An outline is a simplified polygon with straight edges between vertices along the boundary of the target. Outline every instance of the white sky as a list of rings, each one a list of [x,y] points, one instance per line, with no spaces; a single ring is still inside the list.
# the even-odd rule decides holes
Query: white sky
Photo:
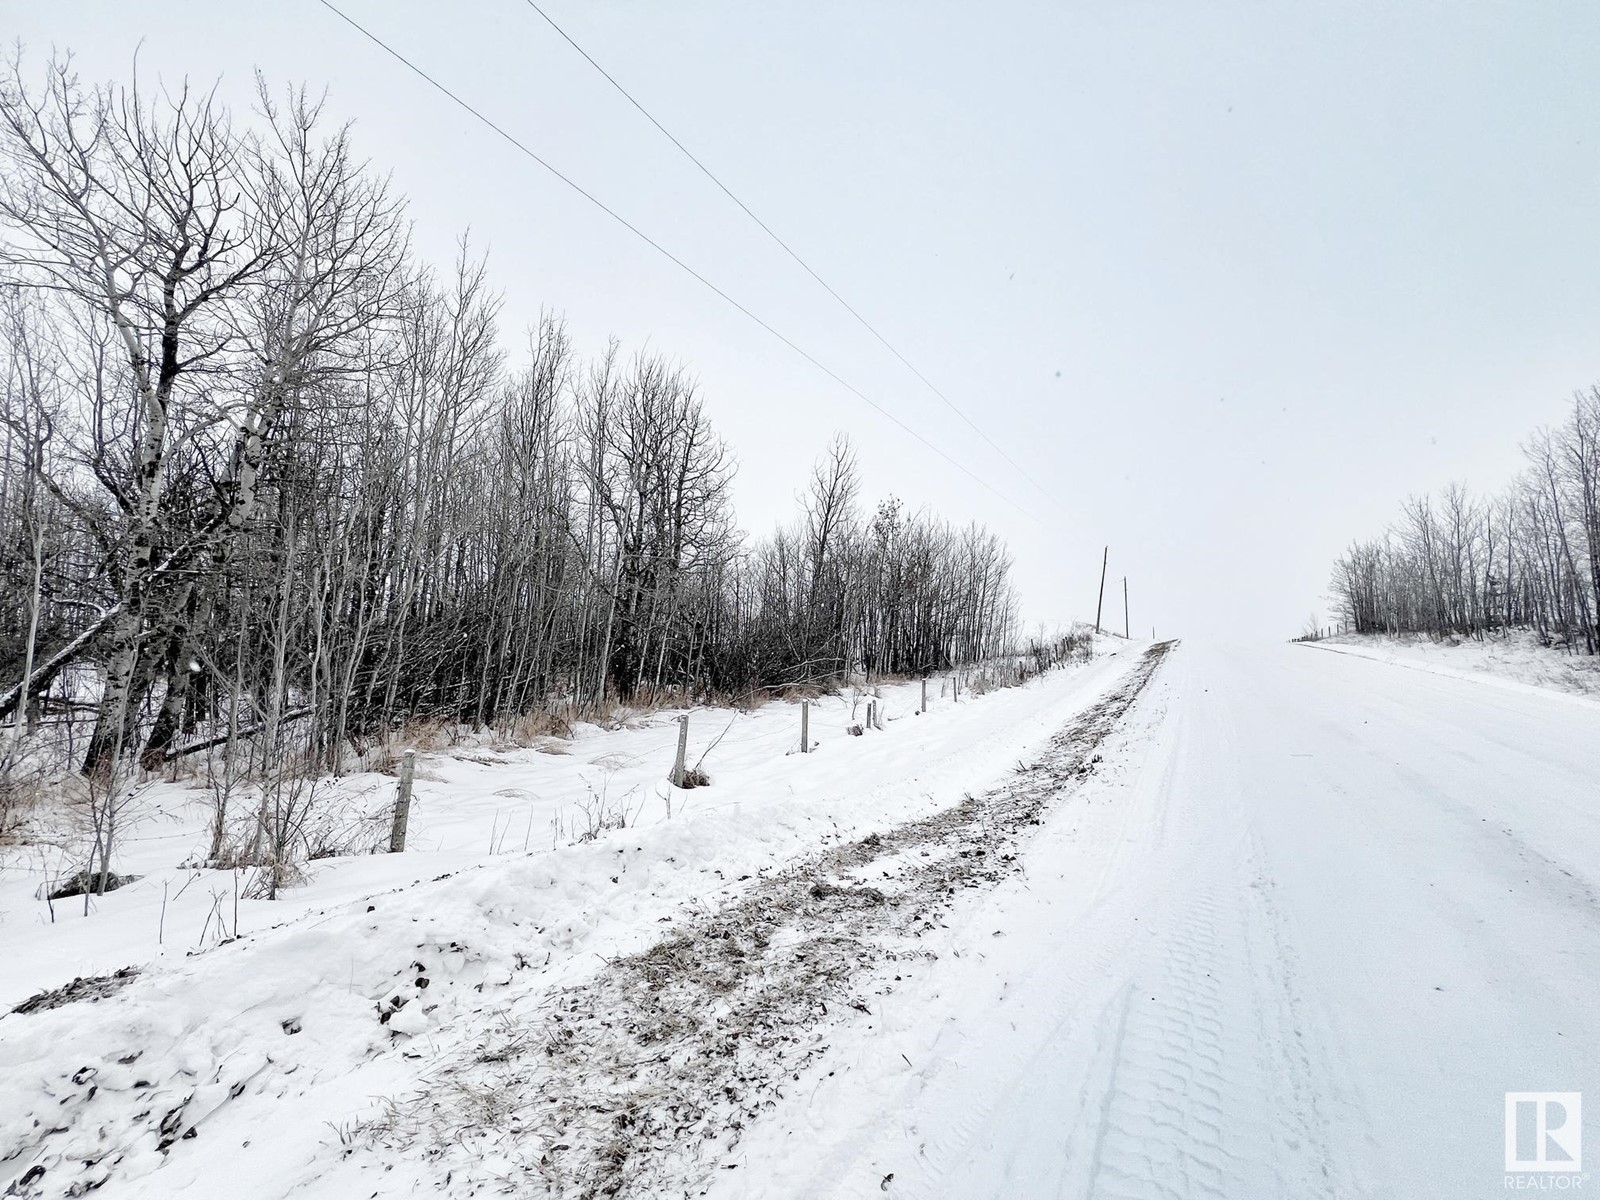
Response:
[[[1379,532],[1405,495],[1460,479],[1498,489],[1532,428],[1559,418],[1570,392],[1600,378],[1600,4],[1562,0],[1353,4],[1079,2],[1026,4],[548,1],[549,13],[1051,493],[1041,497],[848,317],[520,0],[335,2],[1039,519],[1032,520],[967,480],[462,113],[311,0],[262,3],[0,0],[0,36],[20,38],[36,60],[70,47],[86,79],[127,78],[137,47],[145,75],[213,81],[244,108],[257,66],[274,82],[328,86],[332,114],[356,121],[358,145],[408,196],[422,254],[444,267],[463,228],[488,250],[512,341],[544,305],[565,312],[581,350],[597,350],[610,333],[671,352],[698,371],[714,422],[738,455],[740,523],[760,533],[789,514],[810,463],[836,428],[855,437],[870,499],[891,492],[957,520],[981,519],[1008,539],[1031,618],[1092,617],[1102,544],[1112,545],[1107,608],[1121,622],[1120,576],[1128,574],[1139,631],[1295,634],[1324,600],[1331,558],[1353,537]]]

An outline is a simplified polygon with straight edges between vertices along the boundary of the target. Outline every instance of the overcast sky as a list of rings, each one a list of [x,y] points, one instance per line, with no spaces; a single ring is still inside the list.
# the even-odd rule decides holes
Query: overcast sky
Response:
[[[864,332],[520,0],[334,2],[994,487],[994,496],[895,427],[441,97],[312,0],[265,3],[0,0],[0,27],[38,59],[70,48],[85,79],[153,77],[215,81],[238,107],[249,107],[253,73],[328,89],[332,113],[355,122],[359,148],[406,193],[423,256],[445,266],[463,229],[488,253],[513,343],[544,306],[564,312],[581,350],[597,350],[610,334],[678,356],[700,376],[711,416],[740,459],[740,524],[759,533],[788,515],[810,464],[836,429],[855,438],[869,500],[889,493],[998,530],[1009,542],[1031,618],[1092,617],[1102,544],[1112,547],[1107,607],[1121,624],[1120,577],[1128,575],[1138,631],[1291,635],[1325,606],[1330,559],[1353,537],[1378,533],[1406,494],[1461,480],[1496,489],[1517,469],[1519,443],[1600,372],[1600,4],[1559,0],[1366,4],[1203,3],[877,4],[540,0],[550,14],[1039,482],[1040,494]]]

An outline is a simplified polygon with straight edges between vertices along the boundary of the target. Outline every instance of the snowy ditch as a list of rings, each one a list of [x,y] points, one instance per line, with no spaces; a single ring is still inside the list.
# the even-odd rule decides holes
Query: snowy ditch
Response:
[[[829,1029],[847,1020],[871,1021],[873,999],[936,956],[919,945],[964,889],[986,887],[1018,868],[1016,853],[1049,804],[1095,767],[1097,749],[1137,697],[1172,644],[1153,646],[1123,684],[1056,734],[1045,752],[1004,784],[937,814],[828,849],[761,881],[740,899],[674,930],[647,951],[617,960],[590,979],[523,1007],[513,1001],[481,1037],[443,1059],[431,1087],[356,1133],[388,1152],[419,1152],[449,1179],[474,1179],[516,1192],[585,1197],[674,1193],[694,1187],[812,1060],[827,1052]],[[859,881],[874,867],[887,877],[878,885]]]
[[[0,1017],[0,1194],[34,1197],[107,1193],[161,1196],[226,1180],[236,1197],[357,1193],[456,1182],[592,1196],[706,1169],[796,1068],[824,1050],[830,1022],[870,1019],[870,995],[927,960],[919,941],[957,894],[1015,869],[1007,856],[1033,813],[1092,761],[1092,750],[1158,661],[1139,662],[1103,660],[1074,681],[1048,683],[1035,734],[1011,714],[1038,701],[1022,689],[965,713],[919,719],[979,730],[1017,727],[1011,744],[1037,747],[1062,717],[1062,701],[1081,712],[1004,788],[979,792],[982,762],[966,750],[953,757],[939,804],[918,803],[904,784],[872,798],[852,796],[848,822],[832,802],[793,799],[758,821],[735,806],[543,855],[487,862],[383,893],[146,973],[71,985],[29,1013]],[[872,749],[853,739],[836,763],[784,764],[855,773],[851,753]],[[980,796],[950,808],[964,786]],[[793,866],[792,848],[813,851]]]

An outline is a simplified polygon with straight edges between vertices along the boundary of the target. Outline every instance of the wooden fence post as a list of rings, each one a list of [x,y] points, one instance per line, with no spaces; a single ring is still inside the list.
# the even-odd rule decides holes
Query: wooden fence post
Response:
[[[876,700],[869,699],[867,704],[866,721],[866,728],[870,730],[876,728],[875,719],[875,712]]]
[[[401,853],[405,849],[414,778],[415,750],[409,749],[404,752],[401,766],[396,801],[393,816],[389,849],[391,853]]]
[[[686,770],[686,758],[688,731],[688,715],[684,714],[678,718],[680,726],[675,762],[671,776],[670,781],[674,786],[683,787]]]
[[[925,676],[921,682],[921,703],[920,712],[925,714],[928,708],[927,689],[927,679]]]
[[[801,705],[801,753],[809,753],[809,700],[802,700]]]

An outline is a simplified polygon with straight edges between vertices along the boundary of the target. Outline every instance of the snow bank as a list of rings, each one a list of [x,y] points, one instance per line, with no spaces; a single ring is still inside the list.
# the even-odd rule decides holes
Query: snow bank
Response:
[[[1453,638],[1438,641],[1423,635],[1343,635],[1301,645],[1368,658],[1455,678],[1485,682],[1529,693],[1543,694],[1554,691],[1600,703],[1600,658],[1540,645],[1530,630],[1513,630],[1508,633],[1487,635],[1482,640]]]

